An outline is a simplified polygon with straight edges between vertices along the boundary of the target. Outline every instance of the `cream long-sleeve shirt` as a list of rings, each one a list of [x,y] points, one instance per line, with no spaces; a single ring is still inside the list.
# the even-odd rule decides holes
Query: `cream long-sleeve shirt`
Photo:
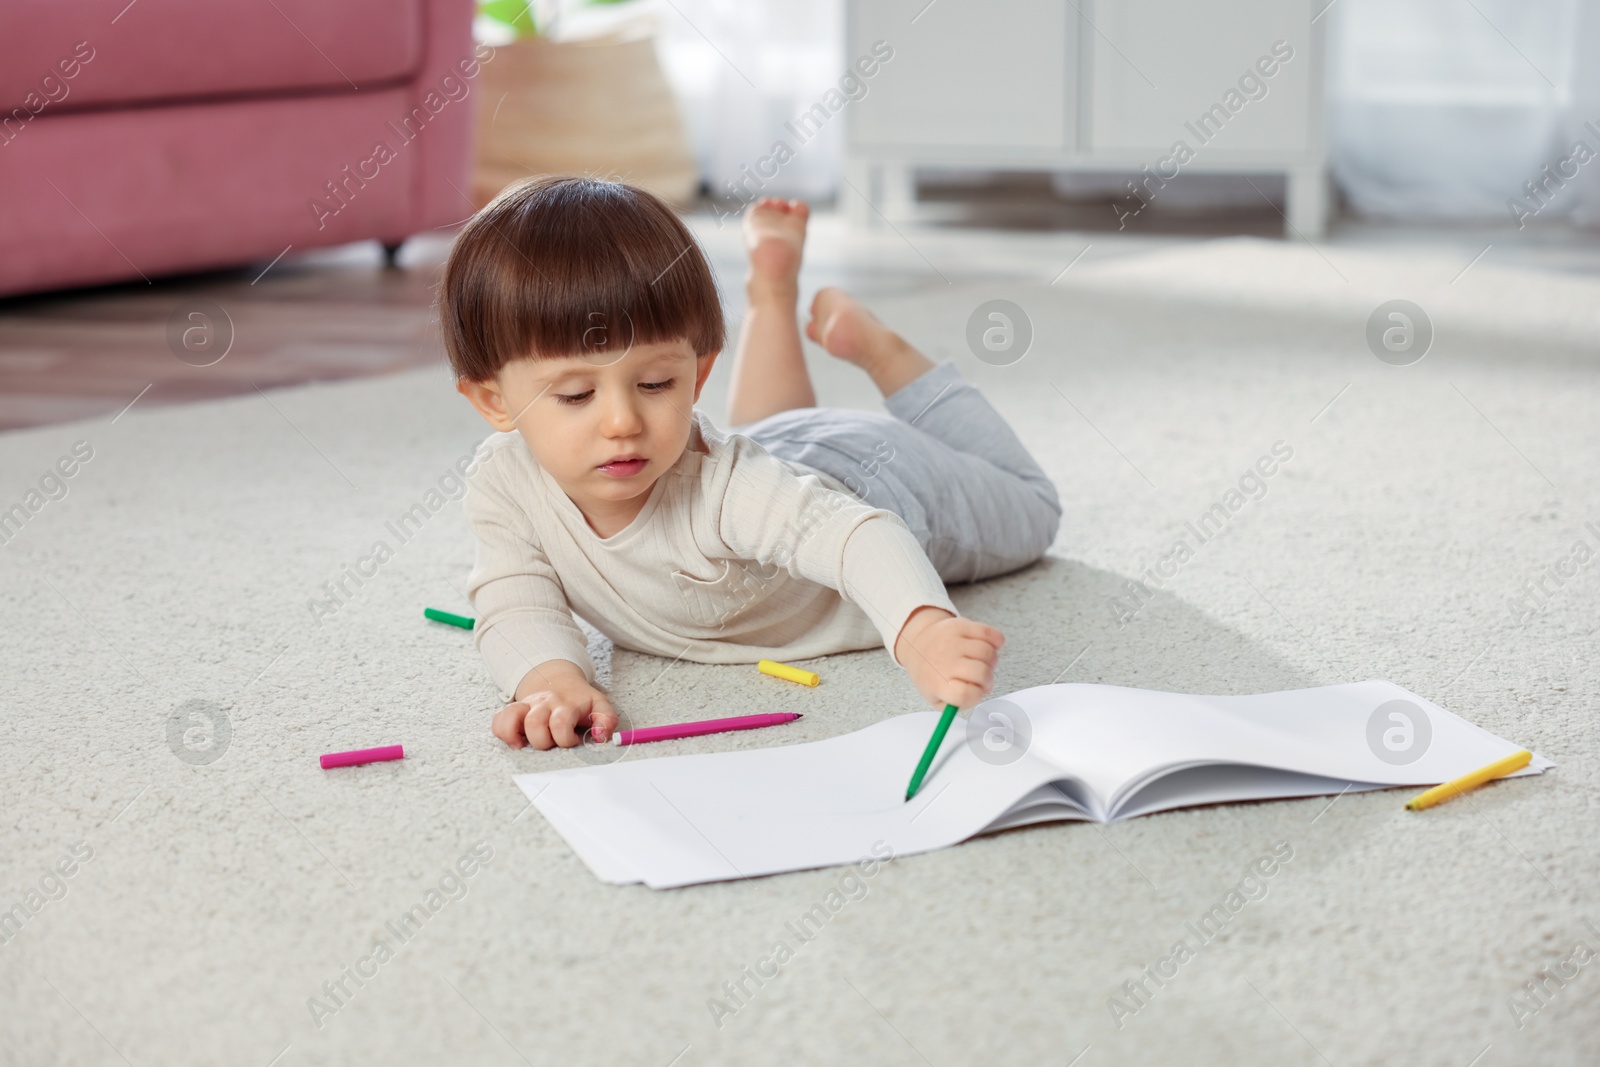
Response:
[[[596,681],[585,638],[574,612],[625,649],[713,664],[797,659],[882,645],[892,653],[902,625],[919,606],[932,605],[957,613],[941,579],[900,515],[862,503],[831,476],[775,457],[750,438],[722,432],[696,410],[687,448],[678,462],[657,480],[637,518],[611,537],[600,538],[552,476],[538,465],[518,433],[495,433],[486,441],[487,455],[470,479],[464,505],[478,548],[467,591],[478,615],[474,641],[506,699],[532,667],[550,660],[570,660]]]

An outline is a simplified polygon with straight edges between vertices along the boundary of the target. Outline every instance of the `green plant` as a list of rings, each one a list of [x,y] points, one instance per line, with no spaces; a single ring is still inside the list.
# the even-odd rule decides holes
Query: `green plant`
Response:
[[[479,0],[478,10],[481,15],[502,24],[512,30],[515,36],[534,35],[538,32],[530,3],[526,0]]]
[[[537,35],[539,31],[533,11],[532,0],[478,0],[478,13],[510,29],[514,37]],[[626,3],[630,0],[580,0],[581,3],[597,6]]]

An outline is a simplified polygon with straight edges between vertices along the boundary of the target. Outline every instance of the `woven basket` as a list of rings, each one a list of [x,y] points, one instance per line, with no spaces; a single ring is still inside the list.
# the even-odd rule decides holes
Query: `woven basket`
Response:
[[[483,65],[478,103],[478,133],[473,198],[480,208],[510,182],[528,175],[559,174],[622,180],[645,189],[680,207],[691,203],[698,193],[699,177],[676,102],[659,63],[651,36],[634,34],[565,42],[529,36],[494,49],[493,57]]]

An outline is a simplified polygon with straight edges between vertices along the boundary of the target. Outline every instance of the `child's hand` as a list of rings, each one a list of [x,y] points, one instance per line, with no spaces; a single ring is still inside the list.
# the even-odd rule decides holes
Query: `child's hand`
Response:
[[[495,714],[492,727],[494,735],[514,749],[530,744],[537,749],[547,750],[557,745],[570,748],[581,744],[581,733],[593,729],[596,741],[605,742],[617,726],[618,716],[605,693],[589,684],[581,669],[566,661],[552,661],[541,665],[524,678],[517,688],[525,694]]]
[[[896,639],[895,656],[906,668],[916,688],[929,703],[940,708],[949,703],[965,710],[975,705],[992,689],[994,668],[1005,636],[996,628],[954,615],[940,608],[925,605],[913,613]]]

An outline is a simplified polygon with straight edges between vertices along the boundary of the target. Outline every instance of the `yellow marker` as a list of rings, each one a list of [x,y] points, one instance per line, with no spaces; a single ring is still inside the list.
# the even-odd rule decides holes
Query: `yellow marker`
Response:
[[[758,666],[759,671],[768,675],[809,686],[818,686],[820,679],[817,673],[799,669],[779,662],[764,659],[759,661]]]
[[[1531,751],[1521,750],[1466,775],[1427,790],[1406,804],[1407,810],[1417,811],[1427,808],[1489,781],[1512,773],[1528,765],[1532,757]]]

